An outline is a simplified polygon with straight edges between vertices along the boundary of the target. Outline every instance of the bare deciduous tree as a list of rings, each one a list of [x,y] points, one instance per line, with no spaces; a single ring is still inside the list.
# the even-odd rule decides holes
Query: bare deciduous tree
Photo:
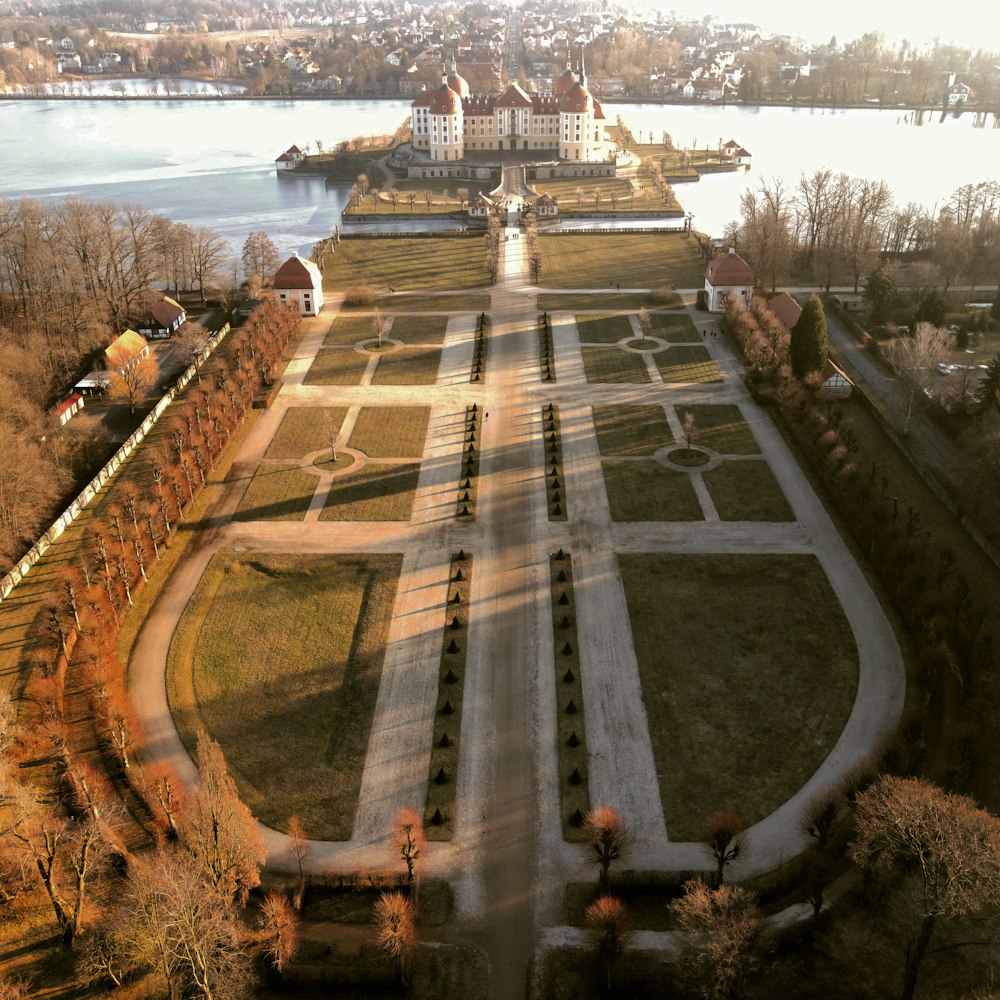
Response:
[[[729,1000],[756,966],[755,952],[762,918],[752,894],[741,886],[719,885],[715,890],[696,880],[686,882],[684,896],[669,905],[683,931],[691,935],[692,945],[686,964],[699,995],[714,1000]]]
[[[298,870],[298,881],[294,898],[296,910],[301,910],[305,888],[304,864],[311,851],[311,846],[305,832],[304,828],[298,815],[294,815],[289,818],[286,832],[290,842],[290,849]]]
[[[387,957],[395,966],[401,983],[405,985],[409,978],[409,963],[415,939],[415,916],[412,904],[405,896],[398,892],[383,892],[375,904],[373,917],[377,930],[377,939],[379,946]]]
[[[950,332],[927,323],[919,323],[911,335],[897,337],[883,347],[883,354],[907,389],[907,404],[902,430],[904,436],[908,434],[911,422],[917,408],[933,380],[938,377],[934,365],[941,360],[953,349],[954,339]]]
[[[969,797],[947,793],[922,779],[886,776],[858,794],[855,805],[857,833],[850,849],[851,859],[864,868],[890,869],[899,864],[912,866],[920,880],[921,921],[914,943],[908,950],[901,1000],[912,1000],[919,971],[938,918],[948,919],[975,914],[1000,903],[1000,819],[982,809]]]
[[[723,809],[710,814],[705,823],[705,839],[709,850],[716,863],[716,876],[717,884],[722,885],[725,868],[740,856],[742,849],[742,835],[744,824],[742,817],[731,809]]]
[[[585,925],[596,933],[597,944],[604,969],[606,990],[609,994],[613,992],[615,984],[615,972],[617,963],[626,949],[632,936],[628,923],[625,907],[621,900],[610,896],[601,896],[587,907],[585,914]]]
[[[108,393],[110,397],[128,403],[130,414],[134,414],[136,407],[156,384],[159,373],[159,368],[155,357],[151,353],[141,357],[137,352],[122,358],[122,366],[108,371],[110,382]]]
[[[282,894],[267,893],[261,907],[259,919],[261,939],[264,957],[278,975],[282,974],[286,966],[294,957],[298,948],[298,919],[295,909]]]
[[[267,856],[252,814],[240,798],[234,782],[229,774],[221,747],[202,730],[198,735],[196,753],[199,769],[199,785],[179,823],[180,836],[202,866],[209,881],[225,899],[237,898],[244,906],[250,890],[260,884],[259,869]]]
[[[584,833],[588,847],[594,852],[591,860],[599,867],[599,889],[602,894],[607,894],[609,887],[609,871],[611,864],[623,857],[628,849],[629,841],[628,831],[623,819],[616,810],[608,806],[602,806],[588,811],[584,821]]]
[[[407,807],[398,811],[394,820],[393,839],[394,845],[407,868],[407,880],[412,899],[414,884],[414,873],[415,863],[420,857],[426,843],[421,816],[414,810]]]

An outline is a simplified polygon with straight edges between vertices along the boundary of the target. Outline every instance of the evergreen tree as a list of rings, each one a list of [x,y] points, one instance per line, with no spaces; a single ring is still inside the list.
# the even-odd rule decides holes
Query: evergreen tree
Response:
[[[797,322],[791,331],[790,353],[793,373],[801,379],[811,372],[822,371],[827,361],[828,345],[827,326],[824,308],[818,295],[812,294],[807,302]]]
[[[897,287],[891,267],[884,261],[868,275],[863,295],[868,315],[869,322],[875,325],[882,325],[890,319],[897,300]]]
[[[943,325],[945,316],[945,302],[940,292],[935,287],[928,287],[921,290],[914,318],[914,323],[925,322],[938,327]]]

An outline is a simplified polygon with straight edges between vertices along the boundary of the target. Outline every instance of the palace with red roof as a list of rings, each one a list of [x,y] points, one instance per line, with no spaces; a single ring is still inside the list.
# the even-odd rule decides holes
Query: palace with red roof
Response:
[[[430,161],[461,161],[467,152],[536,150],[548,158],[575,162],[604,161],[607,155],[602,147],[604,112],[588,90],[581,56],[578,74],[569,67],[554,81],[551,94],[529,94],[516,84],[511,84],[500,95],[472,95],[466,81],[459,75],[454,61],[439,89],[422,92],[410,106],[414,150],[426,154]]]

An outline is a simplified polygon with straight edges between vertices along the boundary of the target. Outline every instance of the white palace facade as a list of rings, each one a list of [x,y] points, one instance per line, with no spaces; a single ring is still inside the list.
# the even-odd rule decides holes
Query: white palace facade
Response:
[[[529,94],[514,83],[499,95],[472,95],[465,79],[460,76],[454,63],[439,89],[422,92],[411,104],[413,151],[434,163],[462,161],[468,153],[495,151],[538,151],[540,159],[580,163],[607,162],[608,147],[603,134],[604,115],[599,104],[588,91],[581,61],[579,76],[568,67],[553,83],[552,94]]]

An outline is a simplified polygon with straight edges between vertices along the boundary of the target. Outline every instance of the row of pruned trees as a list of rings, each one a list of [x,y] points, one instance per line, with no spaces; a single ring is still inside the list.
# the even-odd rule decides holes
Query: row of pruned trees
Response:
[[[956,569],[956,556],[941,544],[921,522],[919,510],[904,497],[879,464],[865,455],[863,443],[845,426],[835,402],[817,398],[820,380],[815,371],[795,374],[792,340],[766,304],[756,298],[748,311],[735,302],[727,310],[726,323],[751,368],[773,381],[779,410],[808,461],[814,465],[833,502],[909,628],[931,694],[937,691],[945,676],[951,676],[968,696],[979,693],[988,685],[995,656],[987,605],[976,597],[973,583]],[[815,310],[806,306],[800,324]]]
[[[834,284],[850,282],[857,291],[865,274],[872,270],[882,255],[914,254],[925,260],[928,272],[919,284],[931,284],[936,276],[946,288],[962,276],[974,285],[986,276],[996,281],[1000,275],[1000,182],[991,180],[964,185],[953,193],[936,217],[914,202],[897,206],[885,181],[854,178],[825,168],[808,175],[802,173],[794,189],[778,178],[764,180],[741,196],[740,217],[729,224],[723,236],[747,257],[761,285],[773,289],[798,266],[828,289]]]
[[[0,755],[5,824],[0,831],[0,858],[5,874],[19,873],[7,902],[36,886],[46,894],[65,944],[72,945],[84,930],[88,914],[99,914],[99,930],[88,936],[81,962],[86,976],[121,982],[126,976],[151,972],[164,978],[172,996],[243,996],[254,980],[249,957],[266,953],[275,967],[295,936],[282,901],[268,900],[261,911],[261,929],[249,931],[241,912],[258,881],[263,852],[251,814],[240,801],[219,747],[203,733],[197,742],[201,784],[191,798],[169,764],[144,765],[134,756],[145,738],[125,689],[115,639],[127,608],[161,556],[299,324],[296,310],[268,299],[231,339],[164,421],[132,461],[132,474],[116,483],[90,521],[75,561],[62,567],[36,623],[25,666],[28,678],[17,721],[9,701],[0,706]],[[67,714],[68,690],[84,693],[89,727],[98,739],[103,760],[94,761],[80,730],[77,699],[72,724]],[[109,906],[91,898],[90,885],[96,876],[114,878],[125,872],[117,903]],[[128,847],[144,828],[159,846],[137,858]]]

